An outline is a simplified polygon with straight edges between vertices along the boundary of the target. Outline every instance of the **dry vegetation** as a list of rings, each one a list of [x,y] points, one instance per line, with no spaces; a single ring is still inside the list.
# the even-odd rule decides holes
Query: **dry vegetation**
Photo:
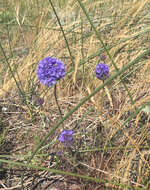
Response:
[[[82,11],[77,1],[69,0],[55,1],[56,10],[64,29],[69,45],[73,59],[73,63],[70,57],[65,41],[55,16],[48,1],[36,0],[4,0],[0,5],[0,40],[8,61],[18,82],[20,87],[23,91],[24,97],[20,93],[11,74],[5,57],[2,51],[0,53],[1,64],[0,71],[0,154],[3,159],[25,162],[42,139],[48,132],[60,119],[59,113],[55,101],[53,94],[53,88],[48,89],[40,84],[36,75],[36,70],[38,62],[43,58],[49,55],[60,59],[67,65],[67,74],[64,80],[59,82],[57,86],[57,90],[60,106],[64,115],[79,103],[82,99],[88,95],[102,83],[95,76],[95,67],[101,54],[106,53]],[[42,148],[32,160],[32,164],[42,166],[89,176],[105,180],[101,183],[97,183],[92,181],[86,181],[80,178],[72,177],[29,168],[17,167],[10,164],[1,163],[0,180],[0,187],[3,189],[21,189],[21,172],[25,171],[24,185],[26,189],[67,189],[74,190],[81,189],[93,189],[97,190],[108,189],[150,189],[150,119],[149,117],[150,107],[148,106],[137,114],[123,126],[122,125],[136,109],[150,101],[150,54],[144,57],[129,70],[123,74],[124,81],[132,96],[134,103],[133,105],[119,77],[115,79],[102,90],[100,91],[77,110],[56,130],[54,135],[50,137]],[[84,1],[86,9],[119,69],[123,68],[127,64],[150,47],[150,4],[149,0],[120,1],[118,0],[103,0],[101,1]],[[59,133],[63,127],[74,130],[74,148],[77,153],[72,153],[64,149],[56,140]],[[113,75],[116,71],[107,55],[106,63],[109,65],[111,75]],[[44,105],[40,106],[36,103],[39,97],[44,98]],[[55,155],[59,150],[63,150],[64,154],[60,157]],[[32,108],[32,114],[29,112]]]

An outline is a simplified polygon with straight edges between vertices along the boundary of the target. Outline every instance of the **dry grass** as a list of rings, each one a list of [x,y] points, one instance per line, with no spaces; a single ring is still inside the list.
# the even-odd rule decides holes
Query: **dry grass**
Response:
[[[95,74],[95,67],[99,59],[99,55],[104,52],[103,48],[94,33],[82,12],[79,8],[77,2],[70,1],[66,4],[61,0],[61,8],[57,7],[57,11],[64,28],[74,59],[74,66],[72,63],[65,42],[54,15],[50,10],[50,6],[39,0],[25,1],[9,1],[7,0],[5,6],[9,6],[9,11],[17,24],[9,25],[9,29],[11,37],[11,47],[13,51],[13,57],[9,57],[9,62],[13,68],[15,75],[18,81],[20,80],[27,97],[29,104],[34,106],[34,123],[29,116],[28,110],[24,102],[17,89],[14,81],[10,74],[9,70],[5,64],[0,68],[2,79],[0,93],[1,100],[0,105],[2,110],[5,106],[7,111],[1,111],[1,115],[3,126],[7,127],[7,133],[2,148],[3,152],[10,152],[10,156],[17,155],[31,154],[32,149],[40,142],[42,136],[46,134],[48,130],[56,124],[60,118],[53,95],[53,89],[46,90],[46,88],[40,85],[36,75],[36,71],[37,63],[43,58],[49,55],[60,58],[66,64],[68,73],[64,81],[58,83],[58,94],[60,105],[64,115],[95,89],[101,82],[96,79]],[[133,106],[121,82],[119,77],[116,79],[102,91],[98,93],[85,104],[76,111],[64,124],[65,128],[75,129],[75,147],[78,149],[98,148],[102,147],[101,151],[94,151],[82,153],[73,161],[70,154],[66,160],[65,156],[60,160],[59,169],[75,172],[82,174],[104,179],[111,180],[136,187],[150,188],[149,178],[150,174],[150,153],[149,149],[142,148],[150,145],[150,131],[149,116],[142,111],[137,115],[122,128],[121,127],[124,121],[139,107],[150,100],[150,54],[133,67],[127,74],[125,82],[130,91],[135,102]],[[148,0],[136,1],[125,1],[125,2],[110,0],[112,1],[85,1],[86,7],[94,23],[111,53],[115,62],[120,69],[130,61],[134,59],[150,46],[149,26],[150,20],[148,11],[150,7]],[[75,180],[75,183],[82,189],[120,189],[109,184],[104,184],[85,183]],[[7,32],[2,32],[1,26],[1,39],[8,57],[11,53]],[[56,152],[62,148],[59,144],[55,144],[50,148],[46,147],[42,153],[49,153]],[[43,159],[37,157],[32,161],[35,163],[43,163],[47,166],[49,162],[47,156]],[[45,105],[39,108],[36,103],[38,97],[44,97]],[[106,62],[109,66],[112,74],[116,71],[107,57]],[[58,129],[53,138],[48,140],[51,141],[56,139],[61,129]],[[12,187],[16,185],[17,181],[20,177],[19,175],[11,184]],[[6,148],[6,144],[12,141],[12,146]],[[69,180],[74,180],[65,177],[66,184],[69,184]],[[62,184],[61,183],[56,185],[59,189]],[[88,110],[89,112],[84,118],[83,116]],[[27,184],[34,185],[27,180]],[[104,149],[110,147],[109,151]],[[30,178],[34,179],[32,173]],[[3,11],[7,8],[3,6]],[[2,52],[0,56],[3,60]],[[18,69],[15,73],[15,67]],[[31,7],[34,11],[30,11]],[[66,189],[70,187],[66,185]]]

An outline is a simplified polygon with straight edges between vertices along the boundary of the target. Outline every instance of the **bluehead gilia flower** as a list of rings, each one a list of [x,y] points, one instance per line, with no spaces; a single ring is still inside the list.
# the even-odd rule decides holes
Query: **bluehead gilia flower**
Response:
[[[68,147],[72,145],[73,138],[72,134],[73,136],[74,131],[72,130],[63,130],[59,135],[58,139],[64,146]]]
[[[101,80],[106,80],[109,76],[109,70],[108,65],[103,63],[98,63],[100,64],[97,64],[95,72],[96,72],[96,77]]]
[[[45,58],[39,62],[37,71],[37,75],[41,83],[49,87],[50,86],[55,85],[57,82],[59,80],[63,78],[64,78],[64,77],[66,73],[65,68],[65,64],[63,63],[59,60],[55,58],[51,57],[47,57]]]

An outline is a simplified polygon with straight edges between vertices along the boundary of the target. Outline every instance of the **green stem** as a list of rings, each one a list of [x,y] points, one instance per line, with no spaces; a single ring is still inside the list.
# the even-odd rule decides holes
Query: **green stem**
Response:
[[[83,33],[84,35],[83,28],[83,22],[82,17],[80,14],[81,20],[81,50],[82,60],[84,60],[84,45],[83,47],[84,42],[84,38]],[[83,63],[82,68],[82,74],[83,72],[82,76],[83,75],[82,81],[82,85],[83,87],[85,76],[85,67]]]
[[[2,46],[0,42],[0,47],[4,56],[4,57],[9,69],[13,79],[14,79],[15,82],[17,87],[19,90],[22,96],[24,97],[24,95],[21,88],[20,87],[14,74],[10,64],[9,65],[8,59]]]
[[[66,43],[66,45],[68,49],[72,63],[72,65],[74,65],[74,61],[73,58],[69,45],[68,41],[64,32],[63,26],[62,26],[59,18],[56,11],[54,6],[51,0],[49,0],[49,2],[53,10],[59,25],[61,30]]]
[[[91,152],[104,151],[104,152],[110,150],[124,150],[122,149],[128,150],[136,148],[133,146],[120,146],[116,147],[106,147],[100,148],[86,149],[80,149],[75,152],[84,153]],[[139,149],[150,149],[150,146],[139,146]]]
[[[11,56],[13,57],[13,53],[11,43],[11,39],[9,31],[9,27],[6,23],[6,28],[8,36],[9,46]]]
[[[56,84],[54,87],[54,95],[56,103],[57,106],[62,120],[63,116],[59,105],[57,97],[57,93]]]
[[[29,110],[29,113],[32,119],[33,116],[32,113],[32,110],[28,104],[28,102],[27,102],[25,94],[23,88],[21,88],[22,86],[21,81],[20,84],[18,82],[15,76],[11,66],[6,55],[1,43],[0,42],[0,47],[4,56],[6,62],[10,72],[12,76],[12,78],[13,78],[20,93],[25,101],[26,104]],[[17,72],[18,77],[19,79],[19,76]]]
[[[91,26],[95,32],[95,33],[97,37],[101,43],[103,47],[110,59],[117,73],[119,70],[113,59],[108,50],[106,47],[106,46],[103,41],[100,34],[96,29],[96,28],[93,23],[88,14],[82,2],[80,1],[82,0],[77,0],[80,5],[80,7],[81,7],[89,22]],[[122,79],[122,77],[120,77],[120,79],[122,83],[123,84],[125,89],[127,92],[131,102],[131,104],[134,104],[134,101],[130,92],[126,85]]]
[[[42,167],[29,164],[24,164],[26,163],[12,161],[4,159],[0,159],[0,162],[6,163],[12,165],[16,166],[20,166],[28,168],[32,168],[33,169],[45,171],[58,174],[62,175],[66,175],[79,178],[89,181],[95,181],[97,183],[108,183],[113,185],[122,187],[123,188],[129,188],[130,190],[131,186],[130,185],[124,184],[117,182],[113,181],[115,182],[109,180],[108,182],[108,180],[100,179],[96,178],[83,175],[70,172],[67,172],[55,169]],[[135,187],[136,190],[147,190],[143,187],[142,189],[139,187]]]

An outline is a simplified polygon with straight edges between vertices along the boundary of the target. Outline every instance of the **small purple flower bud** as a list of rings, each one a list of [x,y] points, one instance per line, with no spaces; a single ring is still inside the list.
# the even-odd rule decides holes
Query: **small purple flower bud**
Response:
[[[106,80],[109,76],[109,70],[108,65],[103,63],[98,63],[100,64],[97,64],[95,72],[96,72],[96,77],[101,80]]]

